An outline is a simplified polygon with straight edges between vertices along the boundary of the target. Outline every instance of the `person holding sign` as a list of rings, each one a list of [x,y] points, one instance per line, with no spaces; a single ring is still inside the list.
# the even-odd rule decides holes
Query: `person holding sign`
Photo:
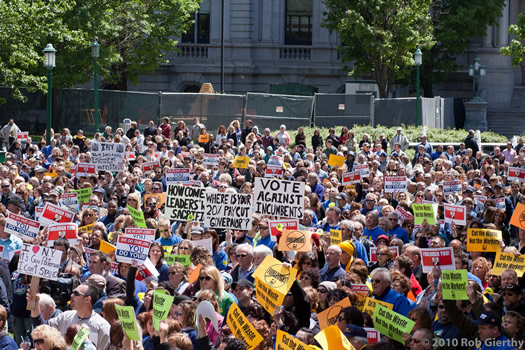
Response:
[[[224,290],[224,280],[219,271],[216,267],[211,265],[207,265],[200,269],[199,278],[201,290],[205,290],[205,289],[213,291],[217,297],[218,302],[219,306],[219,313],[224,317],[225,317],[231,305],[236,301],[234,296],[231,293]]]
[[[411,308],[409,301],[406,297],[395,291],[391,288],[392,282],[392,276],[389,270],[385,268],[381,267],[374,270],[371,275],[372,283],[372,289],[374,298],[384,302],[389,303],[394,305],[393,310],[394,311],[406,317],[407,317]]]

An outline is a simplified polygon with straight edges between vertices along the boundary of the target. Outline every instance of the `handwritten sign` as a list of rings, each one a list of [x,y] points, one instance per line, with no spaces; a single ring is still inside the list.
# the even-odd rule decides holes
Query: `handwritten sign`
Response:
[[[187,267],[191,265],[190,256],[184,255],[173,255],[169,254],[164,256],[165,260],[168,265],[170,265],[176,262],[180,263],[184,266]]]
[[[77,235],[78,231],[78,225],[75,223],[67,223],[65,224],[53,224],[49,226],[48,233],[48,245],[52,245],[54,241],[60,237],[67,239],[73,246],[79,244]]]
[[[464,270],[446,271],[447,270],[442,271],[442,281],[441,281],[443,300],[468,300],[467,292],[466,292],[468,284],[467,270],[462,269]]]
[[[137,327],[136,319],[134,310],[132,306],[125,306],[115,305],[117,315],[121,323],[123,329],[130,340],[134,340],[139,341],[140,339]]]
[[[131,263],[136,259],[139,263],[143,263],[148,257],[149,250],[151,243],[150,241],[136,239],[124,236],[119,236],[118,239],[116,249],[116,258],[118,262]]]
[[[39,222],[26,218],[23,216],[8,212],[8,217],[4,229],[6,233],[12,234],[22,239],[22,240],[31,241],[38,235],[40,224]]]
[[[410,333],[415,324],[415,322],[408,318],[400,314],[386,308],[381,305],[377,305],[374,314],[373,318],[374,328],[384,335],[403,344],[404,344],[403,335],[405,333],[411,334]]]
[[[83,204],[88,203],[90,198],[92,194],[92,188],[90,187],[85,187],[87,188],[83,188],[75,190],[71,190],[71,193],[76,193],[78,196],[78,200],[80,204]]]
[[[342,231],[340,230],[331,229],[330,232],[330,245],[337,245],[341,243],[342,243]]]
[[[341,313],[344,308],[352,306],[350,301],[348,297],[347,297],[322,312],[318,313],[318,319],[321,330],[331,325],[336,325],[338,321],[339,314]]]
[[[167,196],[165,210],[165,214],[170,220],[183,221],[192,221],[201,223],[204,221],[205,205],[205,196],[206,190],[204,187],[200,187],[176,185],[170,184],[167,190]],[[194,219],[188,219],[189,216]]]
[[[255,212],[260,214],[288,218],[302,218],[304,213],[304,199],[305,183],[303,182],[280,180],[273,178],[265,178],[255,177]]]
[[[235,168],[239,168],[246,169],[249,167],[250,157],[246,156],[236,156],[233,163],[232,167]]]
[[[280,238],[278,249],[281,251],[287,251],[308,252],[312,250],[312,242],[311,237],[312,231],[288,230],[283,230],[281,240]]]
[[[450,247],[446,248],[422,248],[421,251],[423,270],[424,273],[428,273],[432,271],[433,266],[440,266],[441,270],[455,270],[455,264],[454,259],[453,248]]]
[[[502,239],[502,232],[498,230],[468,228],[467,233],[467,251],[472,252],[494,252],[501,251],[500,242]]]
[[[96,171],[123,171],[124,167],[124,163],[125,145],[120,143],[98,142],[92,142],[91,147],[92,163],[96,165]]]
[[[525,255],[516,256],[513,254],[507,253],[497,252],[493,267],[490,274],[502,276],[500,275],[504,270],[509,269],[516,271],[518,277],[522,277],[525,270]]]
[[[42,214],[39,219],[40,224],[45,225],[43,226],[48,226],[55,223],[65,223],[72,222],[75,216],[74,212],[58,206],[50,202],[46,202],[43,208]]]
[[[43,278],[50,280],[57,280],[62,255],[62,251],[44,247],[23,243],[21,248],[18,266],[18,271],[22,274]]]
[[[237,193],[229,193],[219,192],[215,189],[207,187],[205,195],[205,215],[204,226],[214,228],[226,228],[242,230],[252,230],[252,208],[253,198],[251,194]]]
[[[235,302],[231,306],[229,311],[227,315],[226,322],[230,328],[234,336],[242,341],[245,345],[247,350],[253,349],[263,341],[263,337],[258,333],[242,312]]]

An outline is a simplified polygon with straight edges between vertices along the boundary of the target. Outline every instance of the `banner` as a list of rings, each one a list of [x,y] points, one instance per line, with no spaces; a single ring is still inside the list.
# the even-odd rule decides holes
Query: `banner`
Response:
[[[191,265],[190,256],[184,255],[174,255],[168,254],[164,256],[165,261],[168,266],[176,262],[181,263],[183,266],[188,267]]]
[[[153,325],[155,330],[159,331],[160,322],[166,320],[168,316],[170,309],[174,299],[174,296],[167,295],[165,291],[160,289],[154,290],[152,304],[153,302]]]
[[[525,229],[525,204],[521,203],[517,203],[517,205],[514,211],[510,221],[510,224],[520,229]]]
[[[451,181],[444,181],[443,184],[443,191],[445,196],[452,195],[456,193],[462,193],[462,182],[459,180],[455,180]]]
[[[464,270],[446,271],[447,270],[442,271],[442,278],[441,283],[443,300],[468,300],[467,292],[468,281],[467,274],[467,270],[463,269]]]
[[[498,230],[484,229],[480,229],[468,228],[467,233],[467,252],[496,252],[501,251],[500,242],[502,239],[502,232]]]
[[[91,163],[78,163],[75,173],[76,177],[86,177],[92,175],[96,175],[96,165]]]
[[[275,350],[313,350],[310,346],[305,344],[295,337],[277,328],[277,334],[276,341]]]
[[[142,167],[144,174],[147,174],[153,171],[157,168],[160,167],[160,162],[158,161],[153,161],[151,162],[146,162],[142,164]]]
[[[141,340],[139,336],[134,310],[132,306],[125,306],[115,305],[117,315],[124,331],[130,340],[140,341]]]
[[[201,223],[204,222],[205,204],[205,188],[203,187],[186,186],[169,184],[167,190],[167,196],[165,210],[165,214],[170,220],[181,221],[193,221]]]
[[[252,230],[252,208],[253,198],[251,194],[237,193],[228,193],[220,192],[216,189],[211,188],[207,188],[205,192],[205,213],[204,226],[214,228],[226,228],[242,230]]]
[[[263,341],[263,337],[257,332],[253,326],[247,319],[235,302],[231,306],[227,314],[226,321],[231,331],[234,336],[242,341],[245,345],[247,350],[253,349]]]
[[[342,350],[355,350],[355,349],[348,339],[341,331],[337,326],[333,325],[324,329],[315,336],[314,338],[321,346],[323,350],[335,350],[333,349]]]
[[[382,305],[382,306],[391,310],[393,310],[393,304],[382,301],[368,297],[365,300],[364,306],[362,312],[368,314],[372,317],[373,317],[375,309],[376,309],[378,305]]]
[[[78,197],[78,201],[80,205],[82,205],[90,202],[89,201],[89,200],[92,194],[92,188],[90,187],[85,187],[87,188],[83,188],[75,190],[70,190],[71,193],[76,193]]]
[[[465,226],[466,224],[466,207],[464,206],[455,205],[444,203],[443,202],[444,208],[444,213],[445,223],[454,223],[457,225]]]
[[[386,176],[384,177],[385,181],[385,192],[406,192],[407,190],[407,177],[405,176]]]
[[[22,274],[38,277],[50,280],[57,280],[62,255],[62,251],[44,247],[23,243],[22,244],[18,265],[18,272]]]
[[[78,193],[63,193],[60,198],[60,203],[65,206],[69,208],[78,212],[79,208],[79,206]]]
[[[279,242],[278,250],[281,251],[309,252],[312,251],[312,242],[311,237],[312,231],[288,230],[283,230],[282,235]]]
[[[49,202],[46,202],[43,208],[42,213],[39,219],[40,224],[47,226],[51,224],[58,223],[67,223],[72,222],[75,216],[74,212],[63,208],[53,204]]]
[[[500,275],[504,270],[509,269],[516,271],[518,277],[522,277],[525,270],[525,255],[514,256],[516,255],[509,253],[496,252],[496,256],[493,267],[490,274],[502,276]]]
[[[75,223],[67,223],[65,224],[53,224],[49,226],[48,231],[48,237],[47,241],[49,246],[53,245],[54,241],[60,237],[67,239],[71,244],[71,245],[75,245],[79,244],[77,235],[78,233],[78,225]]]
[[[119,172],[123,171],[124,167],[124,163],[125,145],[120,143],[98,142],[92,142],[91,147],[92,163],[96,165],[96,171],[114,171]]]
[[[190,179],[190,177],[191,169],[187,168],[175,168],[173,169],[166,169],[165,174],[166,183],[169,184],[185,184],[189,183]]]
[[[343,166],[345,161],[345,157],[343,156],[338,155],[334,154],[330,154],[329,156],[328,165],[331,166],[336,166],[341,167]]]
[[[8,217],[4,228],[4,232],[15,235],[25,241],[31,241],[36,238],[39,232],[40,224],[39,222],[26,218],[23,216],[8,212]]]
[[[368,164],[364,164],[360,165],[358,164],[354,164],[354,171],[359,171],[361,176],[361,178],[369,177],[370,176],[370,172]]]
[[[282,219],[280,220],[270,220],[268,221],[270,232],[272,236],[275,236],[285,230],[297,230],[299,225],[299,220],[297,219]]]
[[[342,243],[342,232],[343,231],[339,230],[330,229],[330,245],[337,245],[341,243]]]
[[[370,247],[369,260],[369,262],[377,262],[377,257],[376,255],[377,247]],[[395,261],[395,260],[399,254],[399,247],[397,246],[388,246],[389,250],[394,254],[393,260]]]
[[[125,236],[141,240],[145,240],[151,242],[155,241],[155,236],[156,230],[152,229],[139,228],[135,228],[127,227],[129,228],[125,228]]]
[[[232,167],[235,168],[237,168],[248,169],[250,160],[250,157],[246,156],[236,156],[233,163]]]
[[[406,333],[410,334],[415,324],[415,322],[408,318],[400,314],[386,308],[378,304],[374,312],[373,320],[374,328],[384,335],[403,344],[405,344],[403,337],[403,334]]]
[[[135,209],[129,205],[127,205],[127,208],[135,223],[139,228],[145,228],[147,227],[145,222],[144,213],[143,211]]]
[[[437,204],[418,204],[412,203],[411,206],[413,210],[414,214],[414,223],[419,226],[425,219],[429,225],[433,225],[436,223],[437,209]]]
[[[352,306],[349,298],[347,297],[334,305],[323,311],[317,314],[320,327],[321,330],[329,326],[333,325],[337,325],[338,321],[339,314],[341,313],[344,308]]]
[[[361,177],[361,173],[358,171],[354,171],[352,172],[348,172],[343,174],[342,177],[342,183],[344,186],[349,185],[356,184],[360,183]]]
[[[507,178],[509,182],[513,181],[514,180],[518,180],[522,182],[525,182],[525,169],[523,169],[515,167],[509,167],[508,170],[508,174]]]
[[[117,262],[129,263],[131,264],[135,259],[139,264],[143,264],[148,257],[151,242],[144,240],[136,239],[124,236],[119,236],[117,241],[116,250],[116,258]]]
[[[296,181],[279,180],[271,178],[265,178],[255,177],[255,212],[264,215],[275,216],[289,218],[302,218],[304,211],[304,201],[305,183]]]
[[[203,157],[204,159],[203,164],[208,167],[218,166],[222,155],[218,154],[205,153]]]
[[[432,271],[433,266],[440,266],[441,270],[455,270],[455,264],[453,250],[452,246],[447,248],[421,248],[421,261],[423,268],[423,273],[428,273]]]

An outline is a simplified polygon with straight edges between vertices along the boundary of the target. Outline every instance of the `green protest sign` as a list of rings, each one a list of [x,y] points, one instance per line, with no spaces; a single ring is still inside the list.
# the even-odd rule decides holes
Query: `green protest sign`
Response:
[[[137,340],[137,341],[141,340],[138,332],[134,310],[132,306],[123,306],[115,305],[118,317],[121,323],[123,329],[131,341],[132,340]]]
[[[441,281],[443,300],[468,300],[467,292],[466,292],[468,284],[467,270],[463,269],[464,270],[442,270],[442,281]]]
[[[373,318],[374,328],[382,334],[392,339],[404,344],[403,335],[405,333],[411,334],[410,333],[415,324],[415,322],[410,319],[399,314],[377,303],[376,306]]]
[[[171,255],[165,255],[165,260],[168,265],[170,265],[174,263],[174,262],[178,262],[182,264],[182,265],[186,267],[190,266],[191,262],[190,260],[190,256],[184,255],[173,255],[169,254]]]
[[[429,225],[433,225],[436,223],[437,209],[437,205],[431,204],[418,204],[412,203],[412,207],[414,214],[414,223],[419,226],[425,219]]]
[[[90,187],[85,187],[87,188],[83,188],[75,190],[71,190],[71,192],[79,194],[78,195],[78,202],[81,204],[89,203],[89,200],[92,194],[92,188]]]
[[[166,319],[168,315],[169,311],[174,299],[174,296],[170,296],[166,294],[163,290],[155,290],[153,296],[153,323],[154,329],[158,331],[160,322]]]
[[[85,342],[90,333],[90,329],[85,327],[81,327],[77,333],[74,339],[70,348],[72,350],[77,350],[81,349],[81,345]]]
[[[132,207],[128,205],[127,208],[134,221],[137,226],[138,227],[142,228],[146,228],[146,225],[143,212]]]

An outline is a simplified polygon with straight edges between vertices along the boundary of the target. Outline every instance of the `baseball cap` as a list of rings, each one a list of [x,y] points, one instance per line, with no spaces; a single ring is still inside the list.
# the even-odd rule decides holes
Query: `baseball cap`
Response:
[[[521,288],[518,284],[514,283],[506,285],[503,289],[505,291],[511,291],[516,292],[520,294],[522,293],[522,289]]]
[[[486,311],[481,314],[477,320],[474,320],[474,323],[478,325],[490,325],[500,327],[501,325],[501,316],[494,312],[490,311]]]
[[[36,166],[34,171],[36,172],[34,173],[45,173],[46,171],[46,169],[44,167],[40,166]]]
[[[233,279],[231,275],[232,274],[230,274],[226,272],[222,271],[221,274],[221,275],[225,282],[231,285],[233,283]]]
[[[344,334],[347,338],[358,337],[367,338],[367,333],[364,329],[363,327],[357,326],[352,324],[348,324],[346,330],[345,328]]]
[[[178,305],[182,302],[185,301],[189,301],[193,300],[189,297],[185,295],[178,295],[174,297],[173,304]]]
[[[254,288],[254,286],[252,282],[246,279],[242,279],[238,281],[232,283],[232,289],[235,289],[237,286],[242,287]]]
[[[199,226],[193,226],[191,230],[191,234],[201,234],[201,236],[204,232],[203,228]]]
[[[319,287],[323,286],[324,287],[325,287],[328,292],[336,289],[337,286],[335,282],[328,281],[324,281],[319,284]]]
[[[13,195],[9,198],[8,203],[8,204],[12,204],[18,207],[23,211],[25,211],[26,206],[23,200],[20,196],[16,195]]]
[[[503,188],[503,185],[502,184],[498,182],[499,183],[497,183],[493,186],[496,187]]]
[[[348,198],[347,194],[343,192],[339,193],[335,198],[338,199],[342,199],[347,200]]]
[[[93,189],[93,193],[99,193],[105,196],[106,193],[105,190],[101,189],[103,188],[98,188],[94,190]]]

